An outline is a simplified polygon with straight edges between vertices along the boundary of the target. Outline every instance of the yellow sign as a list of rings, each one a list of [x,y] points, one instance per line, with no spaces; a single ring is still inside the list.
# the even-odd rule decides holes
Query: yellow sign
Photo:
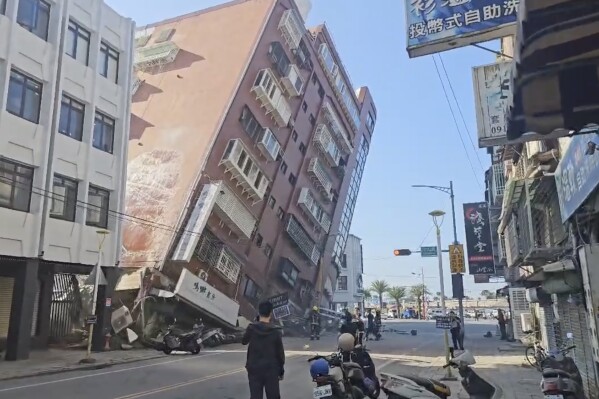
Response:
[[[460,273],[464,274],[465,270],[464,249],[462,244],[458,244],[456,245],[450,245],[449,248],[450,265],[451,273],[454,274]]]

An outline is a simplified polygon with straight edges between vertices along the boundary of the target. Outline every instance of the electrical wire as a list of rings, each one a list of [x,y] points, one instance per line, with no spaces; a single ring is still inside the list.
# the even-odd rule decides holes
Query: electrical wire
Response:
[[[479,175],[477,174],[473,164],[468,153],[467,147],[464,141],[461,130],[459,127],[455,113],[452,107],[451,102],[444,83],[436,60],[433,55],[433,60],[436,72],[440,82],[447,102],[459,137],[463,147],[466,157],[476,181],[477,185],[482,189],[482,186],[479,180]]]

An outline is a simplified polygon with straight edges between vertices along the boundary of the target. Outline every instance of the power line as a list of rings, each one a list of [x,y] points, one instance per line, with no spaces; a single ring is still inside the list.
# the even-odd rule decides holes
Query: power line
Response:
[[[455,113],[453,109],[444,83],[436,60],[433,55],[433,60],[438,77],[440,82],[447,102],[457,131],[459,137],[463,147],[467,159],[476,181],[477,185],[482,189],[478,174],[476,173],[475,169],[471,160],[460,129],[457,120]]]

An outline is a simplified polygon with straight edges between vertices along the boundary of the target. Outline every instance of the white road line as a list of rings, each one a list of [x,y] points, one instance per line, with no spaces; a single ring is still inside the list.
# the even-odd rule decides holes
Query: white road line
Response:
[[[189,357],[161,362],[137,366],[114,370],[107,371],[62,379],[42,382],[0,389],[0,393],[38,387],[48,385],[79,380],[82,379],[91,378],[99,376],[130,371],[159,366],[193,360],[201,359],[207,357],[220,355],[223,353],[214,353],[215,352],[197,356]]]

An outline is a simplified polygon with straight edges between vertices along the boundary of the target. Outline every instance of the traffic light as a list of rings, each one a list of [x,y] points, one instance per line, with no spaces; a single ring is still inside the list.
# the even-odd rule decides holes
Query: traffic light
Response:
[[[395,257],[396,256],[408,256],[412,254],[411,250],[407,249],[396,249],[393,252]]]

